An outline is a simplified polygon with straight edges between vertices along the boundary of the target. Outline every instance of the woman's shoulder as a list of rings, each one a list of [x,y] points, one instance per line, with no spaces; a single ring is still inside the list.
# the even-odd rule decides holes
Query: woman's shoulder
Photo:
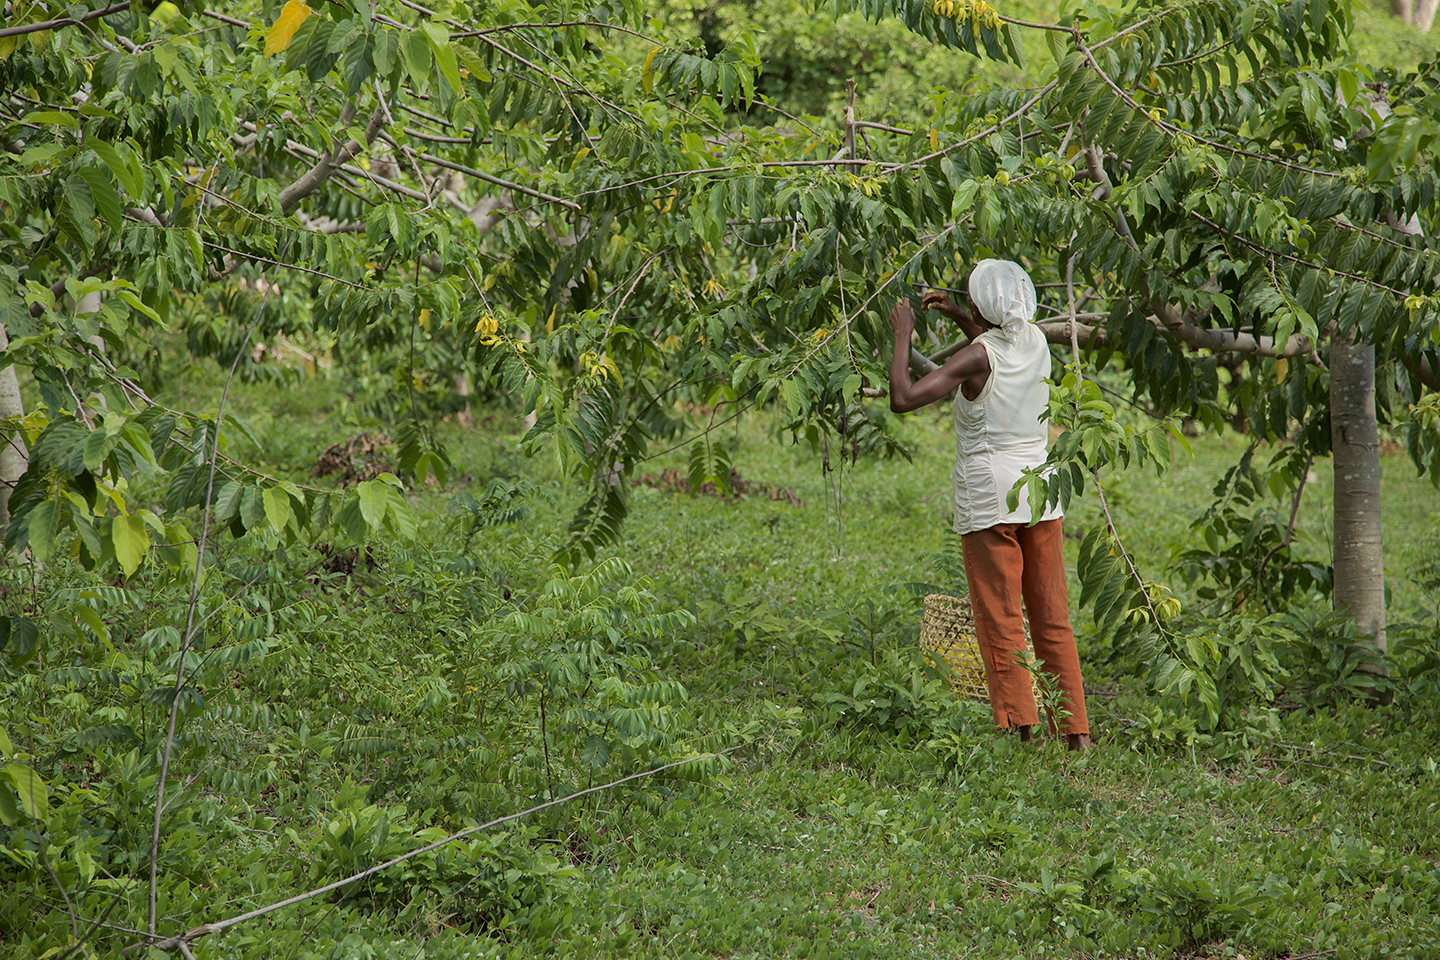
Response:
[[[1001,328],[990,328],[975,338],[975,342],[983,342],[990,348],[1007,354],[1026,355],[1047,350],[1047,343],[1044,333],[1033,321],[1019,328],[1015,341],[1010,340]]]

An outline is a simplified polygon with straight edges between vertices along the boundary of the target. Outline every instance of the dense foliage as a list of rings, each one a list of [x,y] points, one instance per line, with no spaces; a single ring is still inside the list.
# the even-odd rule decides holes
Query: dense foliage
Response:
[[[756,494],[737,472],[738,430],[759,416],[815,454],[841,557],[854,555],[844,477],[885,457],[925,458],[883,402],[891,305],[991,254],[1024,261],[1036,279],[1055,359],[1052,461],[1013,496],[1064,501],[1085,520],[1075,560],[1090,655],[1153,696],[1126,724],[1136,748],[1251,765],[1292,747],[1288,713],[1369,698],[1434,701],[1432,614],[1395,621],[1388,661],[1329,603],[1337,568],[1298,538],[1300,500],[1332,446],[1332,360],[1358,348],[1379,360],[1373,402],[1347,411],[1392,429],[1420,473],[1440,485],[1440,295],[1436,64],[1403,73],[1356,57],[1351,2],[1195,2],[1013,14],[973,0],[837,2],[824,14],[789,6],[588,4],[247,3],[224,9],[132,2],[12,5],[0,38],[0,311],[8,369],[0,374],[5,540],[0,791],[8,942],[25,955],[160,939],[346,877],[407,853],[405,862],[347,885],[313,919],[339,955],[425,932],[434,952],[526,950],[612,935],[602,952],[666,941],[709,924],[708,949],[829,951],[815,922],[787,928],[767,906],[739,933],[698,896],[674,931],[629,906],[584,904],[575,881],[643,862],[648,884],[704,885],[689,868],[647,859],[646,830],[669,852],[688,808],[775,838],[714,798],[732,788],[720,750],[740,746],[763,783],[766,756],[807,754],[817,770],[865,764],[926,797],[1013,758],[906,652],[907,594],[834,589],[813,611],[777,608],[769,579],[725,566],[656,587],[614,554],[674,549],[656,533],[626,541],[641,490]],[[1038,794],[1002,776],[975,804],[1016,803],[1016,818],[920,802],[890,825],[875,782],[794,811],[826,823],[859,817],[903,859],[1022,852],[1003,888],[1033,904],[966,917],[997,945],[1070,943],[1075,951],[1189,950],[1218,941],[1280,949],[1265,925],[1287,895],[1320,951],[1375,923],[1408,947],[1425,943],[1436,885],[1400,785],[1433,781],[1423,734],[1380,762],[1352,744],[1361,719],[1310,733],[1355,761],[1394,824],[1397,862],[1332,832],[1328,854],[1286,848],[1295,871],[1205,873],[1207,851],[1152,867],[1115,849],[1165,832],[1128,827],[1042,866],[1024,803],[1081,806],[1054,765]],[[1169,469],[1199,431],[1247,433],[1172,561],[1131,540],[1123,468]],[[292,420],[257,428],[231,397],[265,389],[273,404],[332,375],[349,390],[334,416],[354,435],[296,438]],[[525,433],[497,447],[538,459],[467,476],[449,424],[514,412]],[[620,776],[665,768],[645,785],[421,852],[451,832]],[[778,689],[760,698],[680,675],[715,666],[709,648],[766,661],[749,679]],[[1335,920],[1307,863],[1371,883],[1362,920]],[[238,920],[164,949],[275,952]],[[911,365],[928,370],[952,348],[923,323]],[[824,25],[782,41],[747,28],[807,17]],[[1209,809],[1235,799],[1197,772],[1181,778]],[[308,950],[299,921],[268,919],[289,950]],[[819,526],[770,564],[797,569]],[[461,487],[442,522],[426,489]],[[774,503],[806,500],[772,483]]]

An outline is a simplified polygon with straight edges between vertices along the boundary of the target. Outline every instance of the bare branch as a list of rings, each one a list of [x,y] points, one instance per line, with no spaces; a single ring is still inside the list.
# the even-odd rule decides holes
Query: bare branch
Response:
[[[557,204],[578,212],[581,208],[571,201],[550,195],[534,189],[499,178],[485,172],[426,153],[420,153],[420,159],[485,181],[547,202]]]
[[[923,376],[940,368],[939,364],[926,357],[916,347],[910,346],[909,364],[913,374],[917,376]]]
[[[471,827],[429,844],[410,851],[383,863],[372,866],[358,873],[318,888],[218,922],[203,924],[180,935],[153,942],[147,945],[164,951],[179,950],[181,946],[201,937],[218,933],[236,925],[345,887],[396,865],[501,824],[519,819],[536,812],[565,804],[581,797],[608,790],[618,786],[688,764],[717,759],[738,749],[734,746],[718,752],[676,761],[535,805],[523,810]],[[127,954],[147,946],[144,942],[125,947],[122,952]]]
[[[196,564],[187,610],[187,618],[175,682],[172,689],[167,734],[162,751],[161,765],[156,783],[156,794],[149,859],[149,894],[148,933],[153,936],[156,932],[158,915],[157,901],[158,861],[166,783],[177,725],[180,697],[186,674],[186,660],[197,629],[195,619],[213,512],[215,476],[218,464],[220,432],[227,399],[237,369],[268,301],[262,299],[259,311],[247,330],[235,357],[223,388],[214,422],[214,430],[201,531],[197,549]]]
[[[248,30],[254,25],[241,20],[218,13],[212,10],[202,10],[202,15],[226,24]]]

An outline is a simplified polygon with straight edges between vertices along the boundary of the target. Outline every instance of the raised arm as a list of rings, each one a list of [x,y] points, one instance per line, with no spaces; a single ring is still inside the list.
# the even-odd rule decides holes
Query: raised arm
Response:
[[[893,412],[900,413],[918,409],[944,397],[958,388],[967,387],[964,394],[972,399],[978,394],[990,372],[988,352],[981,346],[972,343],[948,359],[943,366],[912,383],[908,365],[910,340],[914,329],[915,317],[908,303],[900,302],[892,311],[890,321],[895,334],[894,351],[889,376],[890,405]]]

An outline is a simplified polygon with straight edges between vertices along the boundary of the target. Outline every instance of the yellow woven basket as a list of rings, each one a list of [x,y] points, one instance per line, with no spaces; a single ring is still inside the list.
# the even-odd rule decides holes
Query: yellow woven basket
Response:
[[[989,697],[984,668],[975,633],[972,610],[968,597],[958,597],[942,594],[930,594],[925,597],[919,642],[928,662],[935,663],[931,655],[938,654],[951,670],[950,684],[953,691],[965,697],[988,703]],[[1034,656],[1027,617],[1025,621],[1025,644],[1027,656],[1033,660]],[[1032,693],[1039,699],[1032,675]]]

